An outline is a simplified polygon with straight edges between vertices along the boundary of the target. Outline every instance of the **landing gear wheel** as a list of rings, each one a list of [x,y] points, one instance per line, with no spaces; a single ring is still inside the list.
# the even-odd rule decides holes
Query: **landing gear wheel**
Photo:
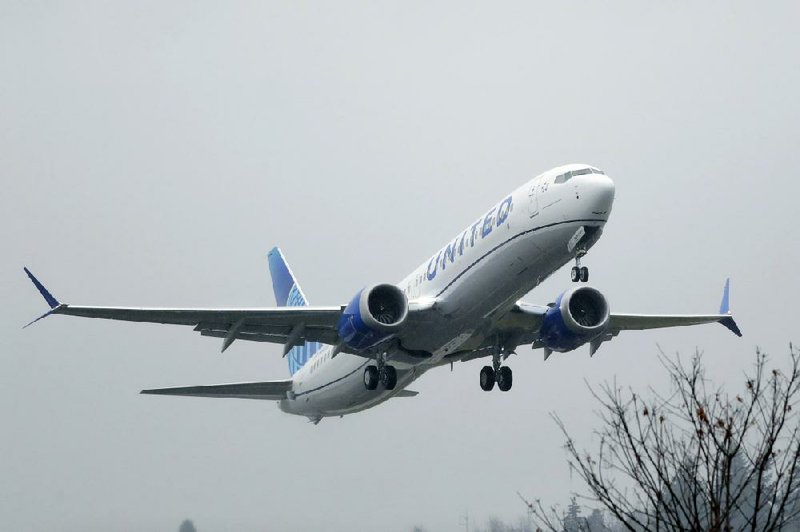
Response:
[[[579,268],[579,276],[580,282],[588,282],[589,276],[589,274],[588,267],[582,266],[584,267]]]
[[[365,367],[364,374],[364,385],[367,390],[374,390],[377,388],[379,381],[379,373],[377,367],[372,365]]]
[[[505,392],[510,390],[512,386],[513,376],[511,368],[507,366],[503,366],[498,369],[497,375],[497,381],[498,387],[501,391]]]
[[[481,389],[488,392],[492,390],[494,386],[495,382],[495,373],[494,369],[490,366],[485,366],[481,369],[480,376],[480,383]]]
[[[397,374],[396,369],[392,366],[384,366],[379,373],[380,381],[387,390],[393,390],[397,382]]]
[[[571,278],[572,282],[578,282],[580,279],[580,268],[579,268],[575,266],[571,268]]]

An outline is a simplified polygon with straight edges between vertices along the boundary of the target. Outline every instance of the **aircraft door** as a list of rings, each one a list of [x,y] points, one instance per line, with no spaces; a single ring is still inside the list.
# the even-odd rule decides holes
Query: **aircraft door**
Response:
[[[530,187],[528,197],[529,195],[529,199],[528,208],[530,217],[534,217],[538,214],[539,210],[537,195],[537,189],[539,185],[538,181],[535,181]]]

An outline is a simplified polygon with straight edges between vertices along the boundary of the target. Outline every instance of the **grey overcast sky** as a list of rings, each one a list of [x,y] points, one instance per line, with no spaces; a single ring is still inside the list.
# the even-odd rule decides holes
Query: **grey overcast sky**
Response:
[[[176,530],[182,519],[192,518],[200,531],[403,531],[418,523],[433,531],[456,531],[465,510],[477,524],[494,514],[511,521],[525,512],[514,491],[562,504],[580,484],[567,469],[562,438],[548,415],[555,410],[587,447],[595,420],[587,385],[615,378],[622,384],[666,387],[656,354],[702,350],[714,381],[738,387],[758,345],[781,364],[796,333],[800,250],[796,220],[800,173],[800,11],[795,2],[219,2],[197,1],[76,2],[0,1],[0,300],[0,529],[29,531]],[[732,277],[732,307],[746,336],[740,340],[720,326],[622,334],[590,360],[587,347],[543,362],[541,351],[519,348],[513,392],[486,394],[478,388],[479,361],[430,372],[413,386],[419,397],[395,400],[361,414],[311,424],[278,411],[274,403],[139,396],[140,388],[282,378],[289,374],[278,347],[239,342],[221,356],[219,341],[202,338],[188,328],[52,317],[24,331],[19,328],[47,307],[21,270],[27,264],[62,301],[80,304],[176,306],[253,306],[274,304],[264,253],[279,243],[313,304],[340,304],[367,282],[397,281],[504,194],[546,169],[571,161],[598,165],[616,180],[617,199],[603,238],[587,257],[594,285],[605,292],[614,311],[701,312],[717,310],[725,277]],[[566,268],[526,297],[545,304],[571,284]]]

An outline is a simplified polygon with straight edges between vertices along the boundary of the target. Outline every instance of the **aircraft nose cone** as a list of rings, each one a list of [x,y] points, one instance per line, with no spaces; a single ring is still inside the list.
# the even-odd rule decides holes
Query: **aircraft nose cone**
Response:
[[[584,183],[581,183],[581,196],[585,197],[589,205],[592,214],[599,215],[606,215],[610,213],[615,195],[615,186],[613,180],[606,175],[593,174],[586,177]]]

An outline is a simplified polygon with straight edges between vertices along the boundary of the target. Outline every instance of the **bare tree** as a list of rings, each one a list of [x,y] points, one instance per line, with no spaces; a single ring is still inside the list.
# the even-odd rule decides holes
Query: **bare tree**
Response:
[[[534,529],[528,519],[524,517],[520,518],[516,524],[506,522],[496,516],[491,516],[486,523],[485,528],[478,527],[474,530],[477,532],[533,532]]]
[[[570,465],[588,486],[587,499],[601,504],[621,528],[628,530],[745,530],[758,531],[794,529],[800,526],[800,425],[797,415],[797,403],[800,398],[800,353],[790,345],[790,366],[786,372],[767,368],[767,356],[758,350],[753,373],[745,376],[741,392],[730,395],[708,380],[698,352],[687,366],[678,358],[670,359],[662,354],[660,359],[671,380],[671,392],[664,396],[649,388],[645,398],[632,390],[608,383],[592,393],[599,404],[600,428],[595,433],[600,443],[594,452],[580,451],[560,419],[553,415],[567,439],[566,446]],[[555,508],[546,508],[537,500],[533,512],[542,527],[552,530],[565,530],[565,519]]]
[[[179,528],[179,532],[196,532],[196,529],[193,523],[190,519],[185,519],[181,524]]]

